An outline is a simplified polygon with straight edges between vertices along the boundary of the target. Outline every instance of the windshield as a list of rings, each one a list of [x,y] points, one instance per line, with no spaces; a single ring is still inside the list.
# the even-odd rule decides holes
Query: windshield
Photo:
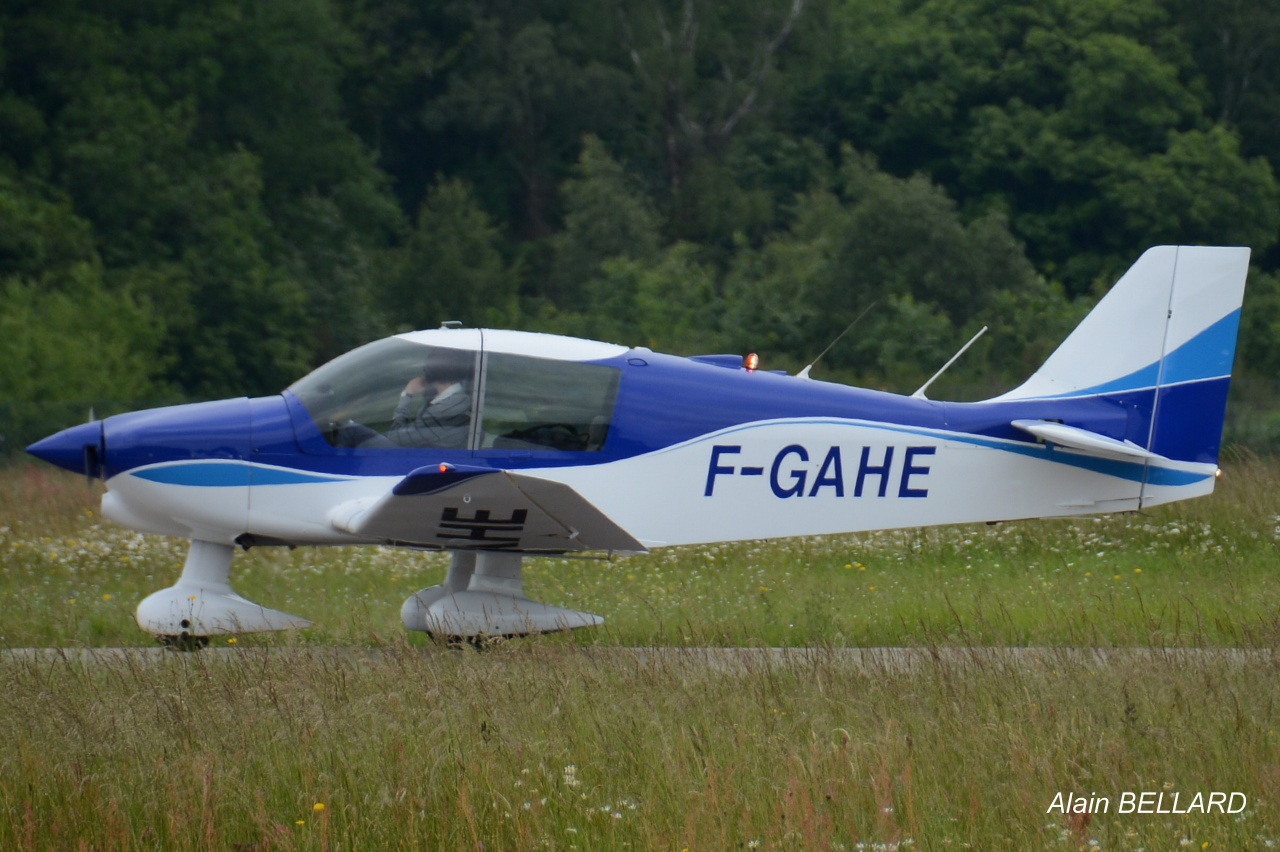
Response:
[[[391,337],[358,348],[321,367],[288,388],[297,396],[328,441],[335,446],[396,448],[427,446],[461,448],[469,446],[472,417],[472,397],[477,353],[422,345]]]

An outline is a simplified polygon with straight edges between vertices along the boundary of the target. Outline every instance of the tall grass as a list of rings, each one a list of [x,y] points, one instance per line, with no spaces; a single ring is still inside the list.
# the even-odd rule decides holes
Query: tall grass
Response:
[[[1280,837],[1276,664],[1272,659],[1168,654],[1118,658],[1104,665],[1058,650],[1031,659],[978,652],[903,669],[859,665],[831,650],[782,663],[760,654],[731,665],[712,665],[696,656],[515,643],[486,654],[417,649],[398,640],[367,654],[321,649],[235,649],[202,654],[102,657],[6,656],[1,663],[0,734],[9,745],[0,755],[0,848],[421,849],[1076,849],[1264,848]],[[1243,791],[1249,804],[1241,814],[1118,814],[1123,791],[1179,792],[1184,805],[1196,791]],[[1046,812],[1059,792],[1109,797],[1110,811],[1087,818]]]

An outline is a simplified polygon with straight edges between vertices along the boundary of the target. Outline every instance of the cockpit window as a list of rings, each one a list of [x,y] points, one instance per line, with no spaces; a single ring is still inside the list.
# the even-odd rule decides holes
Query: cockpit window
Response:
[[[413,448],[597,451],[604,447],[618,390],[620,370],[607,366],[499,353],[485,354],[482,379],[477,383],[478,352],[422,345],[394,337],[358,348],[317,369],[290,387],[331,446],[377,450]],[[481,389],[477,429],[477,386]]]
[[[483,408],[482,446],[498,449],[550,449],[570,451],[597,451],[603,448],[610,424],[621,372],[613,367],[497,353],[486,355]]]
[[[322,366],[290,387],[328,440],[333,446],[395,449],[409,447],[467,448],[471,441],[472,404],[477,353],[417,344],[391,337],[359,348]]]

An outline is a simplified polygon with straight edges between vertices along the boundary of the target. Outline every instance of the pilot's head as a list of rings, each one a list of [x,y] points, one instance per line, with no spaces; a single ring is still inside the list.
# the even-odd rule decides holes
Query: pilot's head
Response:
[[[450,385],[470,379],[474,371],[475,354],[470,352],[446,349],[433,349],[423,362],[422,375],[428,383],[436,385]]]

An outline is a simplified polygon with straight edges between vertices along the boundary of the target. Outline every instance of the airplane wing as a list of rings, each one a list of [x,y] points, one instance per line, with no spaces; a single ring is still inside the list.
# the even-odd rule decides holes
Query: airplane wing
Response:
[[[550,553],[592,550],[645,553],[645,547],[567,484],[509,471],[436,464],[413,471],[384,496],[340,505],[329,518],[337,529],[398,544],[413,544],[442,549]]]
[[[1162,456],[1149,451],[1130,441],[1121,441],[1086,430],[1051,421],[1037,420],[1013,420],[1011,425],[1042,440],[1091,455],[1132,462],[1168,460]]]

